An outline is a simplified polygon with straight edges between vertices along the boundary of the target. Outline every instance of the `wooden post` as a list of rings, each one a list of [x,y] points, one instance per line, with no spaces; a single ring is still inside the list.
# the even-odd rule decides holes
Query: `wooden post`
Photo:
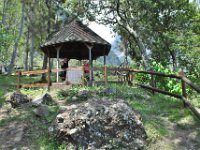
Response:
[[[104,77],[105,85],[107,85],[107,71],[106,60],[106,56],[104,54]]]
[[[57,50],[57,68],[56,66],[57,70],[57,77],[56,81],[59,82],[59,70],[58,72],[59,66],[59,58],[60,48],[55,49]]]
[[[154,75],[151,74],[151,86],[154,88],[156,88],[155,83],[155,79]],[[152,90],[153,95],[156,93],[154,92],[156,91]]]
[[[18,81],[17,88],[20,89],[21,87],[20,83],[21,79],[21,72],[18,72]]]
[[[48,91],[50,91],[51,81],[51,69],[50,56],[48,58]],[[49,51],[48,52],[49,54]]]
[[[84,64],[82,64],[82,86],[85,86],[85,73]]]
[[[89,72],[90,74],[89,79],[90,77],[89,85],[92,86],[92,56],[91,47],[89,47],[89,66],[90,64]]]
[[[186,88],[186,84],[184,80],[182,79],[181,78],[182,90],[182,96],[186,99],[187,99]],[[183,103],[184,107],[187,107],[186,103],[184,101]]]
[[[182,96],[186,99],[187,99],[186,88],[186,83],[183,79],[184,75],[185,76],[183,71],[182,69],[179,73],[179,75],[182,77],[181,80],[182,92]],[[183,103],[184,107],[187,107],[187,105],[184,100]]]
[[[50,91],[51,82],[50,73],[51,71],[49,66],[48,69],[48,91]]]
[[[89,50],[89,66],[90,64],[89,73],[90,73],[89,76],[90,77],[89,82],[89,86],[92,86],[92,71],[93,73],[92,68],[92,50],[93,46],[91,43],[90,45],[86,44],[86,45]]]
[[[133,85],[132,82],[132,77],[133,75],[129,72],[131,71],[128,71],[127,78],[128,85],[131,85],[129,86]]]

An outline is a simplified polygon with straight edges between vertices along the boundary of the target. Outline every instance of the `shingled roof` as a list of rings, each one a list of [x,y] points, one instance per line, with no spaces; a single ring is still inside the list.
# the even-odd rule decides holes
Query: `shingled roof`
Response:
[[[93,59],[95,59],[100,56],[107,55],[108,55],[109,52],[111,47],[110,43],[109,43],[98,35],[93,31],[85,25],[84,25],[79,21],[74,20],[65,26],[59,31],[53,34],[41,45],[41,49],[50,57],[52,58],[56,58],[56,47],[62,46],[61,47],[60,54],[60,58],[64,58],[77,59],[81,60],[82,59],[88,59],[89,56],[88,51],[86,44],[92,44],[93,46],[92,51],[92,55]],[[47,51],[49,51],[49,55],[48,53]]]

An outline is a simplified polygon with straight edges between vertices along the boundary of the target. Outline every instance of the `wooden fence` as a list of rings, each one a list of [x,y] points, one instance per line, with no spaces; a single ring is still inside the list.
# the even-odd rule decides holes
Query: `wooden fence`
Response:
[[[54,72],[54,73],[58,71],[58,72],[65,71],[78,71],[76,70],[82,71],[82,69],[80,66],[79,68],[75,68],[59,69],[51,69],[39,70],[31,71],[17,72],[16,74],[18,77],[18,81],[17,86],[18,90],[20,88],[25,88],[40,87],[48,87],[46,88],[50,89],[50,87],[52,84],[51,73]],[[46,74],[47,76],[47,83],[39,83],[23,84],[21,82],[21,77],[25,75],[28,76],[34,75],[38,75],[40,74]]]
[[[151,75],[151,85],[138,84],[140,87],[151,90],[153,93],[156,92],[171,96],[175,97],[182,100],[184,105],[184,107],[186,107],[190,108],[192,112],[196,115],[199,120],[200,118],[200,114],[195,107],[191,104],[187,98],[186,89],[186,85],[189,85],[190,87],[191,88],[200,94],[200,88],[195,84],[183,75],[169,74],[160,73],[158,72],[148,71],[134,70],[135,69],[131,70],[128,72],[137,73],[147,74]],[[156,87],[156,83],[155,76],[157,76],[173,78],[180,80],[181,80],[182,93],[181,95],[169,92],[169,91],[162,90]]]
[[[151,76],[150,85],[141,84],[137,84],[141,87],[150,90],[154,93],[156,92],[175,97],[182,100],[184,105],[184,107],[186,107],[190,108],[193,113],[200,119],[200,114],[192,105],[187,98],[186,89],[186,85],[190,86],[192,89],[199,93],[200,93],[200,88],[195,84],[183,75],[171,74],[159,73],[161,72],[145,71],[140,70],[125,68],[109,68],[101,67],[97,68],[93,68],[93,71],[97,71],[104,72],[104,80],[96,81],[97,82],[106,83],[104,84],[111,83],[125,83],[125,82],[131,85],[133,76],[131,75],[140,73],[143,74],[147,74]],[[51,72],[63,71],[63,69],[55,69],[49,70],[51,69],[47,69],[43,70],[29,71],[21,72],[17,72],[18,77],[18,81],[17,88],[34,87],[46,87],[50,88],[51,84]],[[182,94],[181,95],[173,93],[157,88],[156,86],[157,80],[156,82],[155,76],[174,78],[181,81]],[[24,84],[21,84],[20,79],[22,75],[28,75],[45,74],[43,73],[47,74],[48,78],[48,82],[46,83]],[[84,87],[85,83],[85,79],[84,68],[82,67],[78,68],[68,68],[64,70],[82,70],[82,83],[81,83]],[[111,74],[118,77],[117,81],[108,80],[107,76]]]

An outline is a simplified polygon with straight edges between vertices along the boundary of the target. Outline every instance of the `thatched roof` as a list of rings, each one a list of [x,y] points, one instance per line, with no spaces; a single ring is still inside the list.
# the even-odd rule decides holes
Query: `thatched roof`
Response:
[[[88,51],[86,44],[92,44],[93,46],[92,51],[92,55],[93,59],[95,59],[100,56],[107,55],[108,55],[109,52],[111,47],[110,43],[109,43],[102,38],[89,28],[81,23],[80,21],[72,21],[61,29],[61,30],[51,35],[41,46],[41,48],[49,57],[54,58],[56,57],[56,48],[60,46],[61,46],[60,54],[60,58],[64,58],[77,59],[81,60],[82,59],[88,59],[89,56]],[[49,56],[48,53],[48,49],[49,51]]]

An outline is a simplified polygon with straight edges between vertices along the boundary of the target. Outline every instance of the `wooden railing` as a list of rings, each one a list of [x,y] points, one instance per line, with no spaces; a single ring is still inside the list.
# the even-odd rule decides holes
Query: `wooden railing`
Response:
[[[21,88],[26,88],[41,87],[48,87],[49,90],[52,83],[51,78],[51,73],[54,72],[68,71],[66,70],[71,71],[82,70],[82,68],[78,67],[80,68],[74,68],[58,69],[49,69],[41,70],[29,71],[17,72],[16,74],[18,77],[17,87],[18,89]],[[21,82],[21,77],[25,75],[28,76],[34,75],[38,75],[41,74],[47,74],[47,83],[39,83],[23,84]]]
[[[21,88],[25,88],[40,87],[49,87],[50,85],[50,72],[52,72],[48,69],[44,69],[46,70],[39,70],[31,71],[17,72],[16,74],[18,77],[17,87],[18,89]],[[23,84],[21,82],[21,77],[24,75],[28,76],[33,75],[37,75],[40,74],[48,74],[48,81],[49,79],[48,83],[39,83]]]
[[[140,73],[147,74],[151,75],[151,85],[138,84],[140,87],[151,90],[153,93],[156,92],[171,96],[181,99],[183,101],[184,107],[186,107],[190,108],[192,112],[196,115],[199,120],[200,118],[200,114],[195,107],[191,104],[187,98],[186,89],[186,85],[188,85],[194,90],[200,94],[200,88],[195,84],[183,75],[170,74],[158,73],[160,72],[146,71],[136,70],[132,69],[134,70],[129,70],[129,73]],[[181,80],[182,93],[181,95],[173,93],[163,90],[160,89],[156,87],[156,81],[154,76],[159,76],[164,77],[175,78]]]
[[[193,106],[189,101],[187,98],[186,89],[186,85],[188,85],[194,90],[199,93],[200,93],[200,88],[186,77],[182,75],[172,74],[168,74],[157,72],[149,71],[145,71],[133,69],[123,68],[112,68],[108,67],[108,68],[103,67],[99,68],[93,68],[94,71],[104,71],[104,80],[100,82],[109,83],[123,83],[127,82],[130,85],[131,81],[130,75],[134,73],[135,74],[139,73],[143,74],[147,74],[151,75],[151,80],[150,85],[140,84],[138,84],[140,87],[151,90],[153,94],[156,92],[175,97],[182,100],[184,105],[184,107],[186,107],[190,108],[193,113],[200,119],[200,113]],[[51,72],[63,71],[63,70],[63,69],[55,69],[49,70],[51,69],[47,69],[43,70],[30,71],[20,72],[15,73],[18,77],[18,82],[17,87],[19,88],[32,87],[48,87],[48,90],[51,85],[51,75],[50,77]],[[156,87],[156,83],[155,76],[174,78],[181,81],[182,93],[181,95],[160,89]],[[43,83],[25,84],[21,84],[20,80],[22,75],[29,75],[44,74],[44,73],[48,75],[48,83]],[[109,81],[107,80],[108,72],[113,72],[115,75],[123,77],[123,81]],[[64,69],[65,70],[82,70],[83,74],[82,75],[82,83],[83,87],[85,85],[84,76],[84,69],[79,67],[80,68],[70,68]],[[125,72],[125,75],[124,73],[122,74],[121,72]]]

